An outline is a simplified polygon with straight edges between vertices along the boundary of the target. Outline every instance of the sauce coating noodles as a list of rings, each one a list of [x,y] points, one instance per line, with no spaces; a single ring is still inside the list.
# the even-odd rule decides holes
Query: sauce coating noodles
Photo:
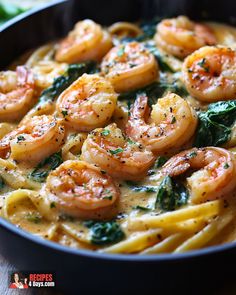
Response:
[[[137,24],[119,22],[105,28],[91,20],[80,20],[64,39],[41,47],[34,51],[24,65],[14,62],[9,71],[1,71],[0,76],[0,215],[17,226],[38,236],[70,247],[86,249],[103,253],[115,253],[149,255],[165,253],[179,253],[235,240],[236,184],[236,72],[235,67],[236,30],[232,27],[216,23],[197,23],[184,16]]]

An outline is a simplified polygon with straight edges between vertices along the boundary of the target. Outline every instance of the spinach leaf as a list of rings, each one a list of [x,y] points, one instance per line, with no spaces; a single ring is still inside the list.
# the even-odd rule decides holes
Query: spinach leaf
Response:
[[[121,229],[119,225],[114,221],[100,222],[90,221],[86,221],[85,220],[84,225],[90,229],[91,235],[91,241],[93,244],[100,245],[104,245],[118,242],[124,238],[125,236],[124,232]]]
[[[159,156],[156,160],[154,164],[154,168],[156,169],[162,167],[168,160],[168,158],[163,156]]]
[[[55,169],[63,162],[61,152],[57,152],[59,153],[55,153],[44,160],[38,164],[36,168],[29,174],[29,177],[35,181],[39,182],[43,182],[46,178],[48,175],[50,171]]]
[[[164,72],[169,72],[173,73],[175,72],[171,67],[165,60],[164,58],[160,53],[157,47],[152,43],[146,43],[145,46],[148,50],[148,51],[154,55],[158,63],[160,70]]]
[[[135,41],[138,42],[142,42],[153,38],[156,32],[156,25],[164,18],[158,17],[156,17],[151,20],[147,21],[142,21],[140,25],[140,27],[143,32],[142,34],[136,37],[126,37],[121,40],[121,42],[126,43]]]
[[[21,13],[26,11],[26,10],[17,6],[12,3],[8,3],[7,1],[2,1],[0,4],[0,23],[1,23],[10,19],[20,14]]]
[[[157,190],[157,187],[153,186],[136,186],[132,187],[132,190],[136,192],[145,192],[149,193],[158,191]]]
[[[91,61],[92,62],[88,62],[77,64],[73,64],[69,65],[67,70],[65,74],[56,78],[51,86],[43,91],[40,97],[39,101],[40,103],[48,101],[53,101],[67,88],[78,78],[85,73],[91,73],[95,71],[96,69],[96,65],[95,63]]]
[[[169,211],[175,210],[177,208],[187,203],[189,197],[189,193],[182,183],[180,183],[173,179],[169,176],[166,176],[162,181],[160,184],[157,194],[156,202],[155,207],[159,206],[162,210]]]
[[[145,87],[138,89],[134,91],[127,92],[120,94],[118,98],[120,101],[125,100],[133,102],[136,98],[138,95],[145,94],[148,96],[148,102],[150,106],[156,103],[158,98],[163,96],[163,94],[167,91],[169,91],[177,94],[181,96],[182,96],[186,95],[186,91],[183,87],[178,85],[176,81],[171,84],[161,81],[159,82],[155,82]]]
[[[220,146],[226,142],[230,139],[231,131],[232,126],[236,120],[236,100],[230,101],[221,101],[214,103],[210,104],[207,111],[198,113],[199,121],[197,131],[195,139],[194,146],[200,147],[209,146]]]

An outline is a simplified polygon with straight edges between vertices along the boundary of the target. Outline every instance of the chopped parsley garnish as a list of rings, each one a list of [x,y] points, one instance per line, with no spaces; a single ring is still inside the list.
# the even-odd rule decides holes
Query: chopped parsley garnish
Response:
[[[149,211],[153,209],[151,208],[138,205],[136,206],[134,206],[133,209],[138,210],[145,211]]]
[[[0,191],[5,185],[5,184],[4,180],[0,175]]]
[[[200,62],[196,63],[205,70],[204,71],[208,73],[209,71],[209,66],[206,65],[206,58],[203,58]]]
[[[36,224],[40,223],[42,219],[42,217],[37,213],[28,213],[26,216],[26,218],[27,220]]]
[[[127,142],[130,144],[135,144],[137,143],[133,141],[129,138],[128,137]]]
[[[176,117],[173,116],[171,122],[171,124],[174,124],[176,121]]]
[[[194,150],[193,152],[191,152],[186,156],[189,158],[193,158],[197,156],[197,154]]]
[[[18,136],[17,137],[17,142],[25,141],[26,140],[24,136],[20,135]]]
[[[118,148],[114,150],[109,150],[109,152],[113,155],[115,155],[123,152],[123,149],[122,148]]]
[[[61,112],[64,117],[68,115],[68,111],[66,110],[62,110]]]
[[[56,206],[55,202],[51,202],[50,205],[50,207],[51,209],[56,207]]]
[[[102,199],[112,200],[113,196],[111,195],[107,196],[104,196]]]
[[[123,45],[122,48],[121,46],[117,52],[117,54],[119,57],[123,56],[123,55],[125,51],[125,47]]]
[[[101,133],[101,135],[106,136],[110,134],[110,131],[106,129],[104,129]]]
[[[223,167],[225,169],[227,169],[231,166],[227,163],[225,163]]]

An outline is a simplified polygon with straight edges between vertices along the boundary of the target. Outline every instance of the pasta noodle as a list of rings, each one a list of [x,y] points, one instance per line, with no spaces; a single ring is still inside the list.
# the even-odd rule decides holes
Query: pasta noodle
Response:
[[[9,66],[10,71],[0,71],[0,215],[19,227],[37,236],[66,246],[107,253],[154,255],[165,253],[180,253],[234,240],[236,235],[234,217],[236,206],[236,156],[236,102],[235,97],[236,31],[233,27],[212,22],[206,23],[197,23],[184,16],[141,23],[118,22],[106,28],[90,20],[80,20],[64,39],[45,45],[27,54]]]

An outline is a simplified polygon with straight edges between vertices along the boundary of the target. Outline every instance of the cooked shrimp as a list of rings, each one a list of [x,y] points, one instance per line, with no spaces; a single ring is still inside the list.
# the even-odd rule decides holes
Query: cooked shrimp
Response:
[[[35,83],[36,87],[37,87],[42,90],[43,89],[48,88],[54,81],[57,77],[64,74],[67,69],[68,65],[65,63],[59,63],[52,61],[42,60],[37,63],[32,67],[32,71],[34,75]]]
[[[55,209],[72,216],[74,216],[85,219],[105,219],[113,217],[116,213],[116,205],[120,195],[118,187],[109,175],[102,173],[101,169],[83,161],[73,160],[68,160],[62,164],[55,170],[50,173],[47,179],[46,185],[43,192],[48,199],[55,204]]]
[[[117,92],[123,92],[131,90],[142,87],[152,82],[158,78],[158,66],[154,56],[145,49],[143,44],[136,42],[130,42],[132,43],[122,44],[112,48],[104,58],[101,65],[101,69],[102,73],[106,78],[110,80],[114,87]]]
[[[201,47],[207,45],[212,45],[216,44],[216,39],[214,35],[212,30],[207,26],[202,24],[192,22],[191,20],[184,16],[178,16],[180,17],[169,19],[165,19],[157,25],[157,32],[155,36],[155,40],[158,46],[167,52],[177,57],[183,58],[190,54]]]
[[[21,119],[29,109],[33,106],[35,102],[34,91],[34,81],[33,77],[32,72],[27,69],[27,68],[23,66],[18,66],[16,72],[10,71],[0,72],[0,121],[4,121],[11,122]]]
[[[149,113],[148,100],[147,96],[142,94],[137,98],[131,111],[131,114],[126,127],[126,133],[129,137],[143,145],[155,153],[160,153],[165,152],[169,149],[179,147],[188,141],[193,136],[197,123],[197,117],[195,112],[185,100],[179,96],[173,93],[168,93],[165,97],[158,99],[157,103],[153,105],[149,120],[147,120]]]
[[[123,135],[121,130],[113,123],[103,129],[96,129],[89,134],[82,147],[81,159],[90,163],[98,165],[112,176],[116,178],[130,180],[137,180],[143,177],[153,163],[155,158],[151,152],[143,149],[141,145],[131,141]]]
[[[192,203],[198,203],[223,197],[227,196],[236,186],[235,177],[236,179],[236,161],[233,154],[225,149],[214,147],[207,147],[205,148],[194,148],[180,153],[169,159],[163,167],[161,171],[164,175],[168,175],[174,177],[179,176],[189,170],[198,170],[190,176],[186,178],[187,186],[189,189]]]
[[[183,77],[185,85],[190,94],[199,100],[206,102],[212,102],[214,101],[231,99],[235,98],[236,92],[236,52],[230,48],[224,47],[214,47],[206,46],[196,51],[185,59],[183,66]]]
[[[112,42],[109,33],[102,29],[101,26],[91,20],[87,19],[77,23],[74,28],[64,40],[59,44],[56,52],[55,59],[60,62],[73,63],[90,60],[98,61],[109,51],[112,46]]]
[[[117,95],[114,91],[113,87],[110,82],[99,76],[95,74],[93,75],[84,74],[77,80],[60,95],[58,99],[56,108],[60,116],[65,117],[66,124],[75,129],[79,131],[89,131],[97,127],[101,127],[105,125],[110,119],[115,109],[117,97]]]
[[[55,152],[59,150],[63,142],[64,134],[64,129],[61,121],[51,116],[42,115],[44,116],[36,116],[26,121],[16,129],[11,132],[2,138],[0,142],[0,158],[7,158],[11,156],[11,158],[18,161],[22,161],[31,163],[35,163],[39,162],[48,156]]]

